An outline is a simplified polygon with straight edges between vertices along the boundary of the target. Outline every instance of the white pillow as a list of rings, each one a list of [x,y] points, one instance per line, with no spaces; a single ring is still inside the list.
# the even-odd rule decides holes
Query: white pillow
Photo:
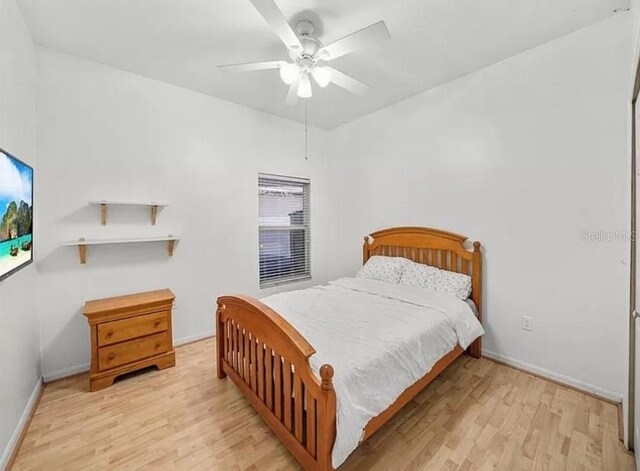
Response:
[[[360,270],[356,276],[360,278],[365,278],[397,284],[400,280],[403,271],[403,267],[410,262],[410,260],[400,257],[376,256],[372,256]]]
[[[470,295],[472,288],[472,280],[469,275],[443,270],[438,270],[438,273],[436,277],[436,291],[443,293],[452,294],[462,300],[466,300]]]
[[[437,268],[422,264],[409,261],[404,267],[400,281],[400,284],[436,290],[436,279],[439,271]]]
[[[399,283],[410,286],[414,286],[433,290],[442,293],[452,294],[462,300],[466,300],[470,295],[472,287],[472,278],[468,275],[462,274],[440,269],[426,265],[413,262],[408,260],[404,266]]]

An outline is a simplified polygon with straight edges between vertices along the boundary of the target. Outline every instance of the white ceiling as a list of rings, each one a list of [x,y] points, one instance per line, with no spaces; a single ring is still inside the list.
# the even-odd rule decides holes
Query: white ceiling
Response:
[[[332,85],[325,89],[314,88],[314,95],[308,104],[309,123],[318,127],[330,129],[409,97],[605,18],[616,10],[628,8],[628,0],[275,0],[293,25],[300,18],[311,19],[321,31],[318,36],[325,44],[381,19],[385,20],[392,36],[392,40],[376,50],[363,50],[335,60],[331,65],[371,85],[372,92],[364,97],[352,95]],[[215,67],[222,64],[286,59],[286,49],[248,0],[20,0],[21,8],[36,42],[44,46],[298,121],[303,121],[304,104],[289,107],[284,104],[287,88],[274,70],[224,76]]]

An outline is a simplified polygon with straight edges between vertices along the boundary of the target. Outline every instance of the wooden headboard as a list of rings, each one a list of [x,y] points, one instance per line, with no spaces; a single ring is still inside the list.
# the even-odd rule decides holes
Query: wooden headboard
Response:
[[[473,251],[468,250],[463,246],[468,237],[436,229],[417,227],[397,227],[378,231],[364,237],[363,254],[363,265],[372,255],[397,256],[404,257],[416,262],[446,270],[469,275],[472,277],[472,291],[470,296],[478,310],[478,318],[482,323],[482,255],[480,249],[480,242],[473,242]]]

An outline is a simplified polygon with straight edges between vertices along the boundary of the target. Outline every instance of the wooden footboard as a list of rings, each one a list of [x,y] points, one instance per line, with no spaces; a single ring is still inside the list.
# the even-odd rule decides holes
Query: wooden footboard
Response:
[[[300,333],[278,314],[267,306],[252,298],[243,296],[226,296],[218,298],[217,321],[217,357],[218,377],[222,379],[228,376],[234,381],[255,409],[306,470],[332,471],[331,454],[336,434],[336,398],[332,380],[334,371],[331,365],[323,365],[318,379],[309,364],[309,357],[316,352]]]

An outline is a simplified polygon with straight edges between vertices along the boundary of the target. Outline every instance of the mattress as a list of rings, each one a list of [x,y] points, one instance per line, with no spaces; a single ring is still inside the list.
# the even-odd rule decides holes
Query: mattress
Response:
[[[330,364],[334,367],[334,384],[337,402],[337,433],[332,455],[333,468],[340,466],[355,449],[361,440],[367,423],[386,409],[408,388],[429,372],[434,364],[458,345],[465,349],[484,332],[470,305],[452,295],[437,293],[426,289],[359,278],[344,278],[322,286],[272,295],[260,301],[275,310],[300,332],[317,351],[310,359],[311,368],[319,375],[321,365]]]

